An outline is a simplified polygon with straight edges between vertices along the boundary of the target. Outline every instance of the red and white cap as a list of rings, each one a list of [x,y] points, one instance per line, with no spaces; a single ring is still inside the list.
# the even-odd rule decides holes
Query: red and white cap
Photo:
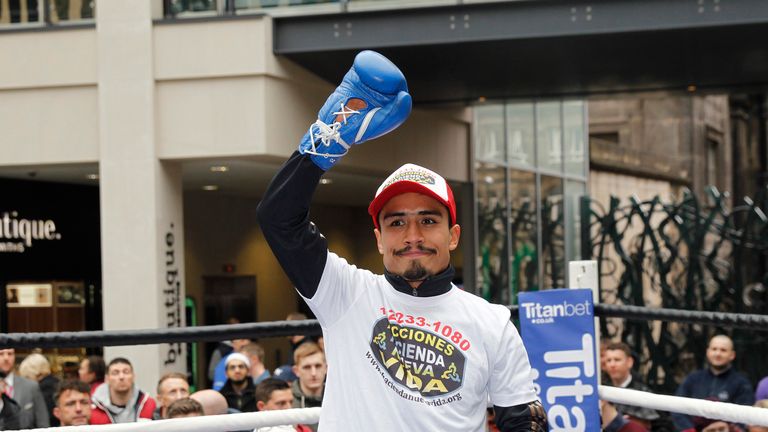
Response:
[[[404,193],[413,192],[429,196],[446,206],[449,212],[451,225],[456,223],[456,206],[454,196],[451,188],[442,176],[426,168],[413,164],[405,164],[392,173],[379,187],[373,200],[369,206],[368,211],[372,218],[375,228],[379,229],[378,215],[386,203],[393,197]]]

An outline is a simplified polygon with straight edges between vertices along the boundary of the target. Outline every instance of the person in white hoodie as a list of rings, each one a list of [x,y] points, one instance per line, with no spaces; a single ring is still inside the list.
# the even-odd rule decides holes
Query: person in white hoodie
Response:
[[[134,422],[141,419],[151,420],[156,406],[155,400],[145,393],[138,389],[134,382],[134,373],[130,361],[121,357],[114,359],[108,364],[106,382],[97,388],[92,397],[94,406],[91,417],[91,424],[95,425],[100,424],[123,423]]]

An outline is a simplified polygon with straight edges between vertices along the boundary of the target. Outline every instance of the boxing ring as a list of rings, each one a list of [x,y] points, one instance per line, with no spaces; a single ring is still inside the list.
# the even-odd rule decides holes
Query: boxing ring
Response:
[[[320,327],[316,320],[303,320],[207,326],[166,329],[151,329],[46,333],[13,333],[0,335],[0,348],[50,348],[143,345],[149,344],[212,341],[239,338],[260,338],[286,336],[298,334],[320,335]],[[95,431],[202,432],[221,432],[300,423],[316,423],[321,415],[321,408],[308,408],[175,419],[120,424],[34,429],[62,432],[74,431],[85,432]],[[768,409],[644,392],[607,386],[599,386],[600,398],[610,402],[680,413],[736,423],[768,426]],[[768,331],[768,316],[762,315],[691,311],[615,305],[595,304],[595,316],[616,317],[633,320],[660,320],[715,325],[749,329],[755,331]],[[511,306],[513,316],[520,312],[516,306]]]

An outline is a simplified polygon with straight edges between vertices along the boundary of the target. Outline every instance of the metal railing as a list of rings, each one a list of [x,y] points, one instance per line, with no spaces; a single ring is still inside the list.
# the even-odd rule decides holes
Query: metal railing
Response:
[[[582,259],[597,259],[601,276],[600,289],[602,303],[641,306],[653,305],[669,309],[764,315],[768,314],[768,218],[765,214],[767,189],[754,199],[746,198],[740,203],[730,207],[728,196],[710,187],[708,203],[686,190],[678,201],[664,202],[658,197],[645,201],[632,197],[626,205],[614,196],[606,208],[587,197],[582,202]],[[601,319],[601,328],[603,336],[628,342],[643,360],[642,370],[646,372],[646,381],[657,391],[668,391],[675,388],[676,378],[703,364],[707,341],[716,333],[725,333],[731,335],[738,353],[755,353],[763,351],[768,341],[765,333],[733,328],[727,329],[722,324],[682,326],[668,320],[657,322],[628,321],[620,322],[610,319]],[[751,376],[761,376],[768,372],[764,359],[757,355],[739,355],[736,359],[736,367]]]
[[[285,15],[298,15],[318,12],[335,13],[368,10],[375,10],[411,7],[459,5],[457,4],[489,2],[480,0],[164,0],[164,15],[165,19],[200,17],[198,16],[229,16],[252,13],[263,13]]]

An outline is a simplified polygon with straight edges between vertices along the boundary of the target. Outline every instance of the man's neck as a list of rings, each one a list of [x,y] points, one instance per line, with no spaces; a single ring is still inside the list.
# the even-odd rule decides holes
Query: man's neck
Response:
[[[261,376],[264,372],[266,370],[263,364],[255,364],[251,369],[251,377],[253,378],[257,378]]]
[[[632,379],[632,375],[628,373],[628,375],[622,378],[615,380],[612,379],[612,383],[615,387],[626,388],[630,383]]]
[[[233,381],[230,383],[232,383],[232,387],[237,394],[242,394],[243,390],[247,387],[247,378],[240,383],[237,383]]]
[[[305,396],[309,396],[318,397],[322,395],[323,387],[323,386],[318,387],[318,389],[313,391],[305,387],[301,381],[299,381],[299,384],[302,392]]]
[[[408,281],[401,276],[392,273],[385,269],[385,276],[392,286],[398,291],[410,295],[420,297],[429,297],[443,294],[449,291],[452,286],[451,281],[456,272],[451,265],[445,270],[422,281]]]
[[[132,389],[125,392],[118,392],[110,389],[110,401],[112,405],[119,406],[127,406],[131,399],[132,395]]]
[[[726,372],[731,369],[731,365],[730,363],[726,365],[721,367],[716,367],[710,366],[710,371],[715,375],[720,375]]]

